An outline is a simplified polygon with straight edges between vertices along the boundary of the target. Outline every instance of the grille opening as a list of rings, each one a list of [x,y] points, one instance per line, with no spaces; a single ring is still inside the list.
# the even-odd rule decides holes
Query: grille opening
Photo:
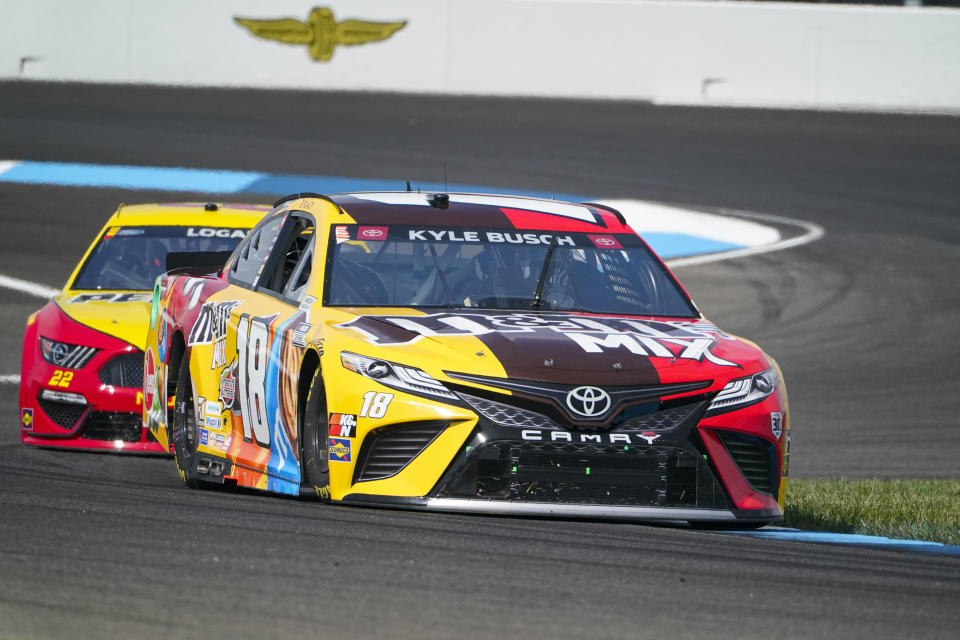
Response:
[[[117,412],[93,411],[84,425],[80,436],[86,439],[111,441],[118,440],[129,442],[140,442],[142,433],[141,415],[137,413]]]
[[[569,424],[568,418],[551,402],[545,398],[541,400],[530,399],[516,394],[510,395],[503,393],[492,392],[485,389],[445,382],[445,385],[462,396],[470,395],[469,404],[474,405],[470,401],[485,400],[499,405],[512,407],[525,414],[533,414],[538,416],[547,423],[562,425]]]
[[[447,487],[446,494],[452,496],[498,500],[646,506],[713,506],[718,494],[712,486],[705,491],[700,486],[714,481],[696,455],[681,448],[637,446],[608,446],[583,444],[515,443],[502,442],[483,445],[463,468],[462,473]],[[701,494],[705,494],[708,505],[702,505]]]
[[[678,427],[692,415],[703,410],[706,405],[706,397],[701,395],[680,398],[664,402],[657,402],[625,408],[614,421],[613,430],[668,430]]]
[[[776,456],[776,449],[773,444],[761,438],[732,432],[717,432],[718,436],[732,458],[744,476],[755,490],[772,495],[778,488]]]
[[[510,427],[522,427],[552,429],[558,427],[557,423],[545,415],[524,409],[508,404],[460,392],[460,397],[464,400],[476,411],[495,424]]]
[[[386,478],[397,474],[429,445],[450,423],[431,421],[398,427],[382,429],[367,437],[363,444],[356,468],[354,482],[360,482]]]
[[[64,429],[73,429],[77,424],[87,410],[87,406],[70,403],[66,403],[50,400],[42,397],[38,397],[37,401],[44,414],[55,424]]]
[[[107,362],[98,372],[98,378],[104,384],[118,387],[135,388],[143,388],[143,378],[144,356],[143,352],[137,351],[136,352],[126,353],[116,356]]]

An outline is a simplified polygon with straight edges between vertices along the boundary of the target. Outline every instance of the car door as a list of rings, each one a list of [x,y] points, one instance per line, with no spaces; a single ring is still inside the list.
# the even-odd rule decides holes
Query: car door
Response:
[[[234,334],[236,348],[233,361],[225,369],[228,382],[222,388],[234,390],[233,397],[220,397],[223,403],[230,401],[234,424],[239,417],[241,441],[235,446],[238,482],[245,486],[292,494],[299,492],[300,476],[297,436],[297,382],[305,335],[309,327],[309,301],[304,304],[313,259],[316,227],[313,217],[304,212],[284,211],[253,231],[240,251],[228,277],[231,284],[244,290],[230,311],[230,332]]]

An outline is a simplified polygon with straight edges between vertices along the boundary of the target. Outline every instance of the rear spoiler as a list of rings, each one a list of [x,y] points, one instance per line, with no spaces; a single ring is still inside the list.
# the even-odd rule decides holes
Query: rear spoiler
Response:
[[[166,257],[166,272],[175,270],[179,273],[185,273],[203,275],[214,273],[219,271],[233,252],[229,251],[221,251],[217,252],[169,252]]]

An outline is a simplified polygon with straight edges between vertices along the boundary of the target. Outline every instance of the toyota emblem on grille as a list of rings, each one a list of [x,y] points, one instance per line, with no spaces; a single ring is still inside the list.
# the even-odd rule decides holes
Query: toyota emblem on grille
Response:
[[[611,403],[611,399],[608,393],[599,388],[591,386],[581,386],[573,389],[567,393],[566,400],[566,406],[574,413],[586,417],[596,417],[605,413],[610,407]]]

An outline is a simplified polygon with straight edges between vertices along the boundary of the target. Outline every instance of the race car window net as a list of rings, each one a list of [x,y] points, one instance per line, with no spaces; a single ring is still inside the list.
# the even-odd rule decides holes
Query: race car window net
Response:
[[[104,233],[80,268],[71,288],[75,289],[140,290],[152,290],[156,277],[167,270],[167,253],[203,252],[212,253],[233,251],[246,233],[246,229],[210,227],[162,226],[141,226],[137,227],[113,227]]]
[[[251,288],[257,285],[265,269],[263,268],[288,218],[288,211],[283,211],[268,217],[261,221],[249,234],[228,262],[230,266],[228,276],[231,283]]]
[[[544,231],[520,231],[499,229],[393,226],[336,225],[331,229],[324,303],[331,306],[380,306],[572,311],[687,317],[698,317],[695,307],[666,269],[639,238],[632,234],[597,234]]]
[[[298,215],[291,215],[278,238],[264,271],[260,277],[259,286],[264,289],[289,296],[294,296],[302,290],[309,280],[314,232],[314,224],[312,219]]]

